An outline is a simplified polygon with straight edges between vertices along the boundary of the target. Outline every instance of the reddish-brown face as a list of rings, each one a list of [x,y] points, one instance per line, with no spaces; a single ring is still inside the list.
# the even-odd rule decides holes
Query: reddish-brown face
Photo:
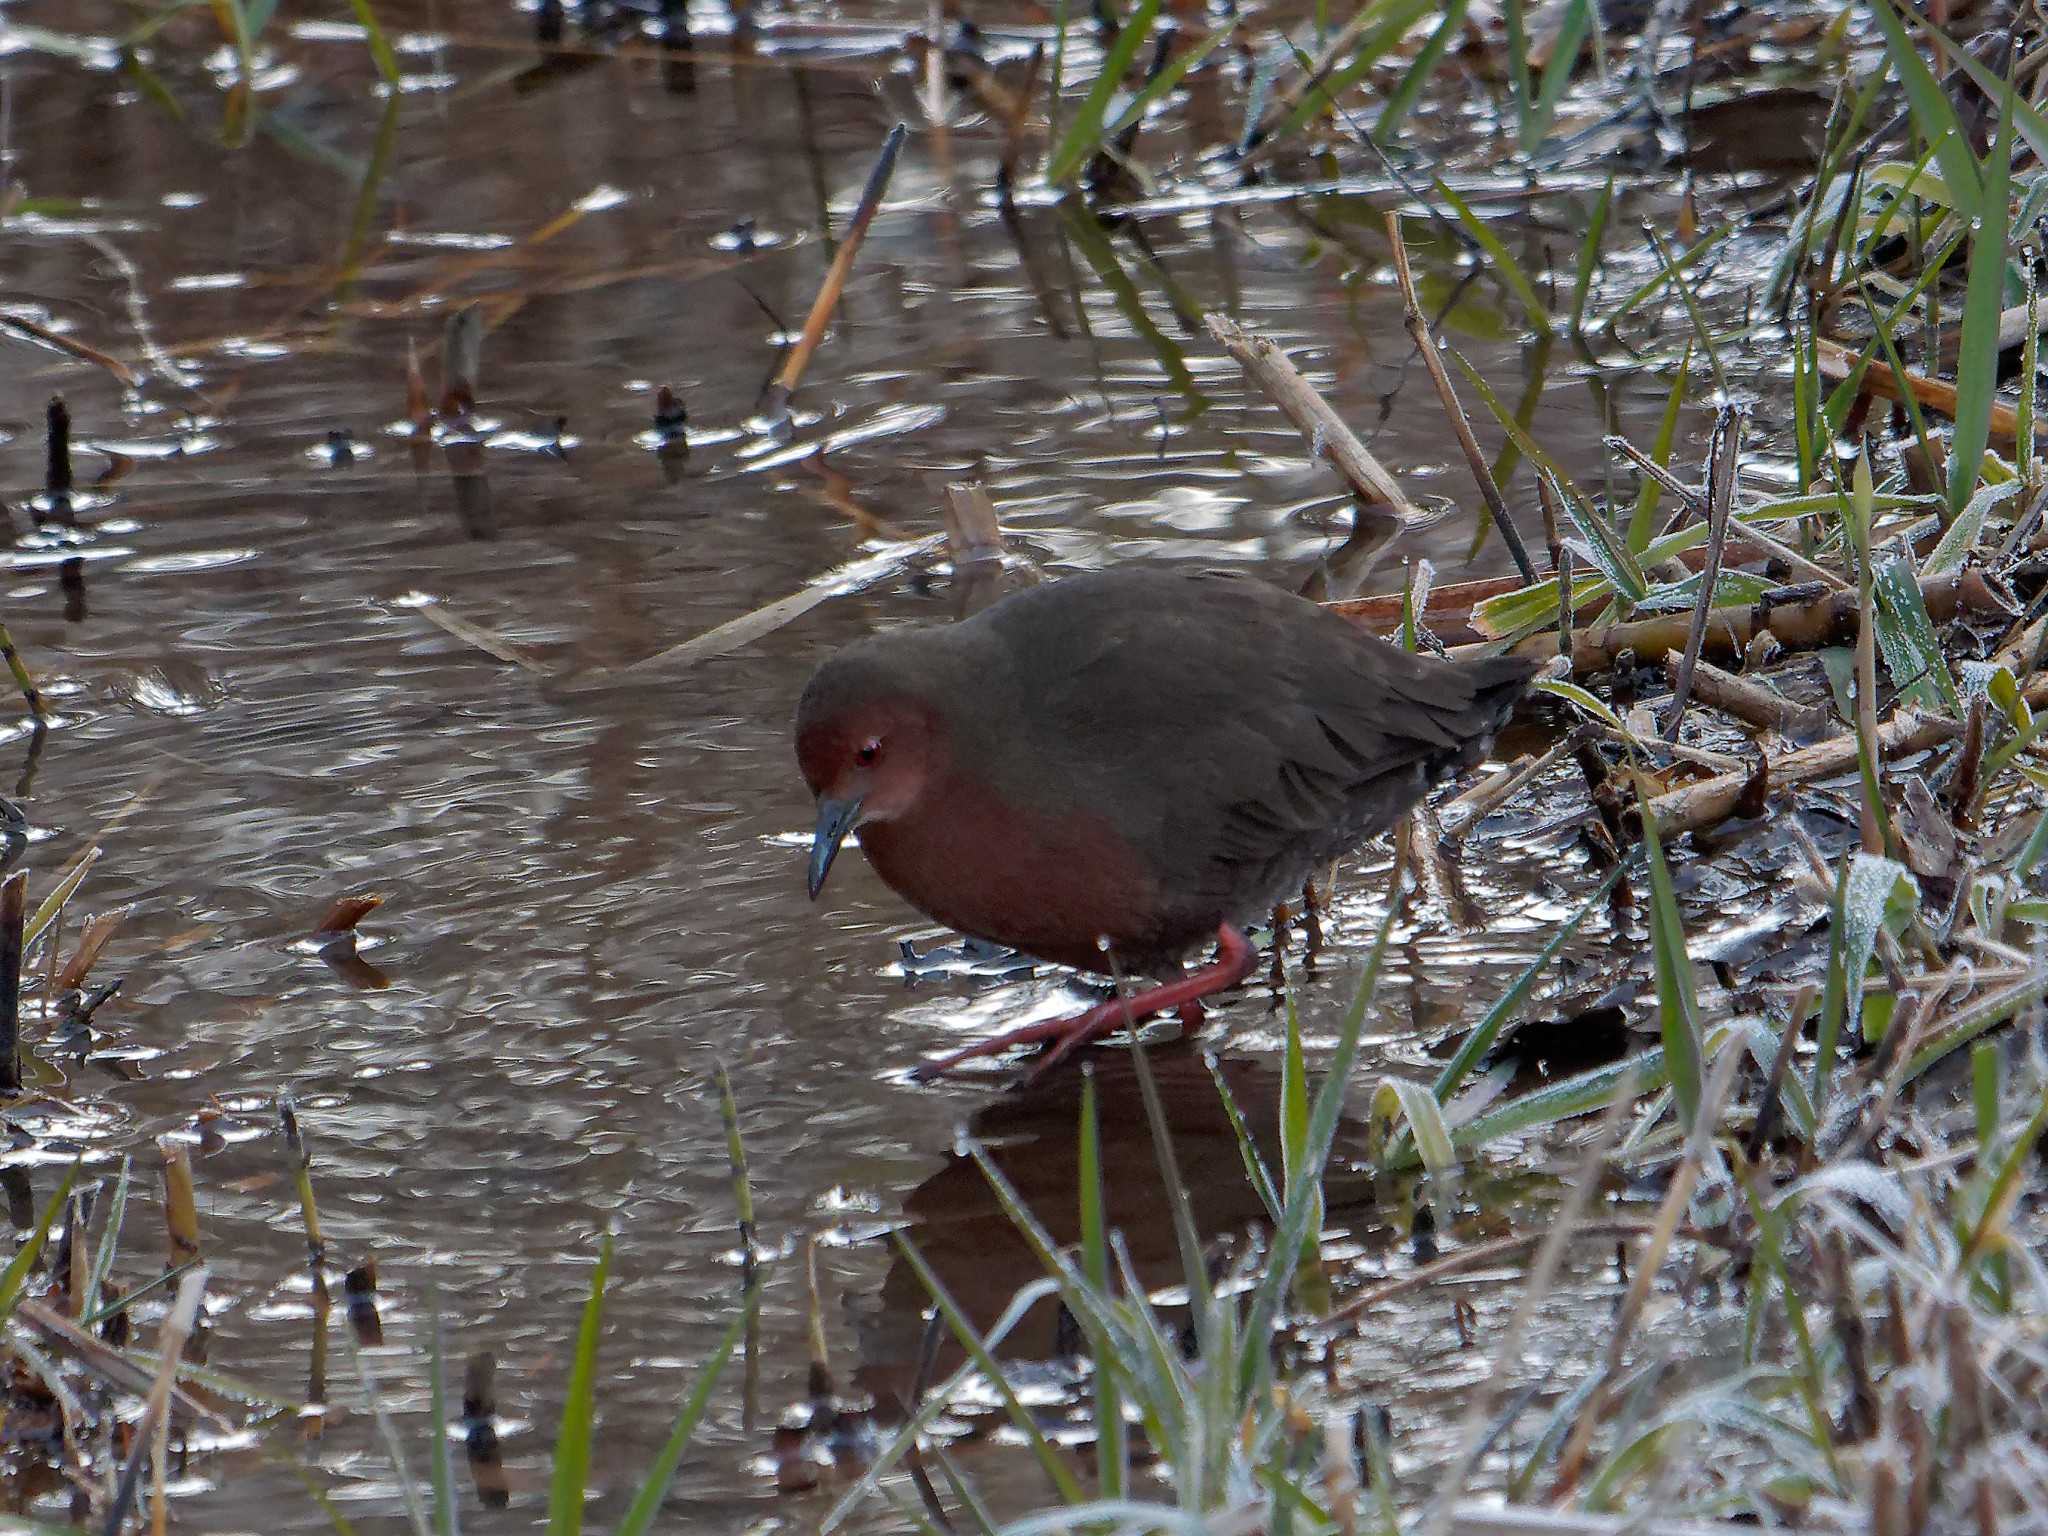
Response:
[[[810,870],[810,891],[815,897],[845,836],[862,823],[891,820],[910,812],[926,786],[934,761],[935,733],[929,712],[907,699],[818,699],[815,690],[807,692],[799,712],[796,745],[800,768],[819,803]]]

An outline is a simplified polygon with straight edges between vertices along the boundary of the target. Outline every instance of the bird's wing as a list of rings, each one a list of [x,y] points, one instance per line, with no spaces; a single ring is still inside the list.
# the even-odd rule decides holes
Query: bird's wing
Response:
[[[1083,601],[1016,606],[1007,640],[1018,657],[1036,762],[1006,765],[1013,791],[1039,801],[1076,794],[1109,814],[1166,885],[1209,903],[1240,887],[1264,891],[1384,828],[1475,739],[1491,733],[1506,701],[1487,702],[1481,673],[1397,651],[1341,618],[1247,576],[1132,573],[1070,579],[1102,584]]]

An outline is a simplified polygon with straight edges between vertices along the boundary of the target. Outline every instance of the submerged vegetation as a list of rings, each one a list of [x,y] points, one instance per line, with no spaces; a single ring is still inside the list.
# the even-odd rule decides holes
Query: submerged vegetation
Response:
[[[629,279],[551,261],[555,238],[610,203],[598,193],[502,242],[403,262],[380,186],[402,156],[406,94],[465,90],[417,61],[475,40],[369,0],[316,23],[269,4],[142,6],[102,33],[0,22],[11,45],[122,78],[148,106],[229,156],[267,134],[318,160],[299,116],[265,97],[339,34],[373,128],[339,251],[234,336],[129,350],[32,301],[0,309],[6,336],[149,411],[215,420],[202,365],[271,348],[315,368],[369,336],[445,339],[440,393],[393,361],[389,427],[422,475],[443,455],[466,534],[496,532],[485,469],[511,455],[688,473],[693,453],[797,466],[864,547],[796,593],[608,671],[408,596],[470,658],[564,692],[699,666],[909,569],[973,596],[1032,563],[1001,499],[955,486],[940,534],[874,515],[830,457],[861,441],[811,401],[909,165],[1007,230],[1042,331],[1063,341],[1110,316],[1146,350],[1158,457],[1215,406],[1235,366],[1341,481],[1355,520],[1316,579],[1345,612],[1412,647],[1520,648],[1552,665],[1510,761],[1404,827],[1351,1005],[1329,1022],[1288,990],[1276,1104],[1249,1108],[1205,1059],[1253,1216],[1206,1230],[1151,1044],[1099,1058],[1079,1088],[1071,1185],[1026,1195],[991,1137],[963,1131],[958,1148],[1038,1272],[983,1316],[892,1211],[868,1235],[917,1286],[925,1333],[912,1378],[889,1389],[832,1372],[814,1243],[781,1241],[755,1209],[741,1085],[717,1068],[700,1115],[730,1168],[734,1261],[697,1287],[721,1299],[722,1329],[643,1463],[608,1453],[603,1330],[613,1242],[594,1233],[588,1303],[567,1354],[544,1496],[506,1479],[491,1356],[471,1349],[457,1411],[451,1316],[421,1265],[405,1278],[418,1348],[385,1347],[375,1261],[346,1269],[347,1403],[375,1427],[380,1509],[439,1536],[505,1508],[556,1533],[669,1529],[684,1456],[744,1357],[742,1427],[796,1524],[952,1531],[1482,1532],[1708,1519],[1823,1530],[2011,1532],[2048,1525],[2048,1267],[2043,1267],[2048,796],[2048,470],[2037,453],[2048,36],[2033,11],[1803,3],[1764,9],[1374,0],[1358,9],[1136,4],[841,23],[791,8],[542,3],[487,84],[535,94],[577,70],[661,67],[668,90],[695,90],[696,70],[832,67],[902,111],[811,277],[815,298],[730,429],[703,430],[669,386],[629,444],[505,429],[478,403],[484,338],[529,307]],[[354,1526],[314,1445],[329,1419],[330,1257],[298,1105],[259,1094],[306,1252],[286,1281],[226,1296],[206,1261],[191,1154],[226,1110],[195,1108],[158,1151],[167,1263],[132,1258],[133,1158],[24,1130],[20,1163],[69,1169],[38,1207],[8,1185],[23,1242],[0,1278],[19,1503],[53,1526],[118,1533],[175,1518],[179,1464],[254,1448],[340,1533]],[[1233,303],[1188,292],[1147,230],[1191,218],[1257,252],[1253,213],[1285,221],[1353,295],[1378,289],[1473,487],[1456,522],[1419,506],[1322,389],[1331,369]],[[16,1109],[75,1088],[41,1058],[93,1050],[102,956],[143,967],[172,946],[122,953],[117,913],[65,929],[95,859],[125,857],[115,825],[54,876],[13,874],[0,897],[0,1064]],[[1540,946],[1470,990],[1427,1070],[1370,1056],[1389,946],[1415,923],[1475,929],[1464,870],[1515,844],[1554,865]],[[1112,1219],[1100,1078],[1127,1060],[1171,1238],[1163,1277]],[[312,1376],[301,1395],[204,1359],[210,1311],[261,1297],[311,1317]],[[23,537],[82,612],[82,562],[99,536],[71,473],[71,413],[57,401]],[[763,1293],[801,1275],[809,1392],[764,1447],[755,1422]],[[1375,1375],[1374,1349],[1423,1311],[1450,1314],[1472,1368],[1449,1398]],[[0,636],[33,723],[9,858],[33,853],[35,755],[64,727],[48,657]],[[295,946],[365,993],[391,985],[352,936],[375,901],[343,898]],[[3,225],[26,238],[82,208],[13,183]],[[1406,1230],[1403,1255],[1347,1248],[1347,1200]],[[943,405],[942,371],[892,367],[898,405]],[[1423,540],[1496,572],[1441,584]],[[1568,1283],[1609,1318],[1597,1337],[1564,1325]],[[1504,353],[1526,367],[1520,399],[1498,385]],[[134,458],[103,444],[111,497]],[[738,223],[722,251],[771,248]],[[369,451],[337,430],[328,463]],[[455,1429],[476,1485],[457,1487]]]

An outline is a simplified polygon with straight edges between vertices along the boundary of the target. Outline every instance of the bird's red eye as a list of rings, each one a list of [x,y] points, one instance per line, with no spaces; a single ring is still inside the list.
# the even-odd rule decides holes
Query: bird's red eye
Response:
[[[862,766],[872,765],[877,759],[880,747],[879,739],[869,739],[860,746],[856,753],[856,760]]]

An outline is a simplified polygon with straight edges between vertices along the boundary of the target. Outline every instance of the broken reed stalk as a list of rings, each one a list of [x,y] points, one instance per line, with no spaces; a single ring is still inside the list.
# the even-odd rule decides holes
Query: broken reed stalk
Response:
[[[1757,767],[1737,770],[1659,795],[1649,803],[1661,833],[1672,836],[1713,826],[1729,818],[1761,774],[1763,792],[1834,776],[1855,769],[1861,748],[1856,735],[1843,735],[1775,758],[1766,756]],[[1900,710],[1875,730],[1880,755],[1886,759],[1908,756],[1955,738],[1960,724],[1944,717],[1924,714],[1910,707]]]
[[[202,1249],[189,1147],[174,1138],[165,1136],[157,1142],[162,1156],[165,1191],[165,1215],[169,1258],[167,1268],[174,1268],[195,1263],[201,1258]]]
[[[1703,636],[1702,655],[1738,656],[1764,631],[1769,630],[1786,650],[1811,650],[1831,645],[1853,643],[1861,627],[1861,594],[1851,589],[1829,592],[1801,601],[1713,609]],[[1572,669],[1575,676],[1600,675],[1611,670],[1622,651],[1633,651],[1639,661],[1648,662],[1686,647],[1692,616],[1684,613],[1575,629],[1572,644]],[[1976,568],[1926,581],[1922,594],[1934,624],[1946,623],[1961,610],[2009,617],[2010,610]],[[1554,637],[1546,630],[1518,641],[1514,651],[1540,661],[1554,653]]]
[[[0,658],[4,658],[7,667],[22,695],[33,719],[40,725],[47,718],[42,697],[27,669],[18,649],[5,625],[0,623]]]
[[[1001,575],[1007,562],[1007,550],[994,503],[985,488],[979,482],[960,482],[947,485],[941,508],[956,591],[956,619],[969,617],[999,596]]]
[[[292,1176],[299,1201],[306,1239],[311,1279],[316,1301],[324,1307],[327,1295],[324,1267],[326,1248],[310,1174],[310,1153],[292,1100],[289,1095],[279,1095],[276,1102],[280,1131],[284,1139]]]
[[[1683,722],[1723,560],[1728,528],[1734,504],[1740,443],[1747,411],[1723,405],[1720,411],[1710,454],[1707,557],[1700,575],[1700,588],[1691,619],[1684,652],[1675,680],[1671,714],[1664,731],[1666,741],[1677,742]]]
[[[0,1093],[16,1097],[23,1091],[19,1041],[20,999],[26,907],[26,871],[17,871],[0,884]]]
[[[726,1069],[722,1063],[714,1067],[714,1078],[726,1140],[740,1234],[744,1283],[753,1284],[755,1267],[755,1225],[749,1170],[734,1096]]]
[[[471,1356],[466,1365],[462,1409],[466,1456],[480,1502],[487,1508],[503,1509],[509,1504],[510,1492],[495,1424],[497,1401],[495,1391],[496,1359],[487,1349]]]
[[[1700,662],[1692,675],[1692,691],[1701,703],[1763,731],[1813,731],[1828,721],[1825,709],[1798,705],[1771,686],[1718,669],[1712,662]],[[1666,653],[1665,673],[1676,685],[1681,658]]]
[[[813,1400],[829,1398],[834,1391],[824,1327],[821,1294],[818,1282],[815,1234],[805,1238],[805,1256],[804,1273],[806,1292],[807,1337],[809,1350],[808,1391]]]
[[[458,418],[466,415],[474,408],[480,375],[481,351],[484,332],[484,311],[479,303],[470,303],[452,314],[446,324],[443,337],[442,387],[441,413],[445,416]]]
[[[1538,579],[1530,557],[1455,392],[1424,313],[1415,288],[1398,212],[1388,211],[1385,220],[1406,316],[1405,325],[1432,381],[1445,414],[1455,434],[1494,527],[1501,536],[1524,582],[1532,585]]]
[[[1956,385],[1908,369],[1906,387],[1902,387],[1887,359],[1862,357],[1851,348],[1826,338],[1816,338],[1815,345],[1820,375],[1832,383],[1844,382],[1860,367],[1863,371],[1859,386],[1860,393],[1904,404],[1909,388],[1912,401],[1919,406],[1953,418],[1959,405]],[[2015,441],[2019,428],[2018,412],[2011,406],[1995,398],[1991,407],[1990,431],[2005,441]],[[2034,431],[2038,437],[2040,424],[2036,423]]]
[[[1425,514],[1406,497],[1395,477],[1379,462],[1274,342],[1246,329],[1227,315],[1211,312],[1204,317],[1209,332],[1258,387],[1310,441],[1312,452],[1330,462],[1364,506],[1386,508],[1406,522],[1424,520]]]
[[[46,415],[46,472],[45,491],[55,510],[63,512],[63,502],[70,496],[74,483],[70,447],[71,424],[67,406],[61,395],[53,395],[48,404]]]
[[[899,122],[890,130],[802,330],[763,402],[763,414],[774,419],[781,417],[833,315],[871,223],[890,184],[899,153],[907,135],[907,125]]]
[[[1824,709],[1798,705],[1762,682],[1728,672],[1703,660],[1696,662],[1691,691],[1698,701],[1758,728],[1788,733],[1816,729],[1827,719]],[[1680,655],[1666,653],[1665,670],[1674,683],[1683,664]]]
[[[126,908],[96,914],[88,920],[71,955],[57,971],[52,982],[53,996],[82,988],[105,948],[127,915]]]
[[[1526,756],[1498,770],[1475,786],[1444,805],[1439,814],[1440,831],[1446,841],[1455,844],[1480,824],[1484,818],[1559,761],[1573,746],[1572,734],[1567,733],[1540,755]]]

